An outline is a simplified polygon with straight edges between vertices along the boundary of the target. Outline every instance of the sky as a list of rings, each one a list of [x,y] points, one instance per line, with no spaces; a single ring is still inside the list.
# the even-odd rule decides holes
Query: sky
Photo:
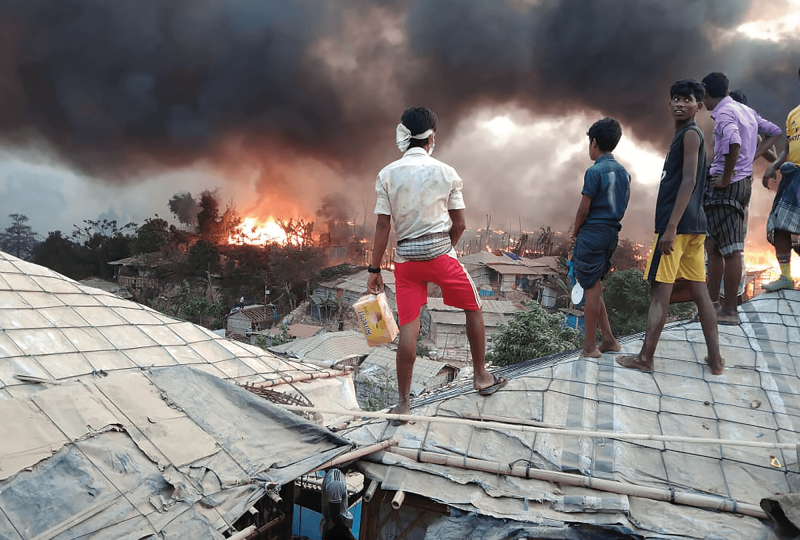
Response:
[[[0,228],[10,224],[9,213],[23,213],[41,236],[57,229],[67,233],[87,218],[140,222],[155,215],[170,218],[167,202],[174,193],[218,189],[223,202],[233,201],[242,216],[314,219],[323,198],[333,196],[357,222],[373,223],[374,177],[384,165],[400,156],[394,144],[394,128],[404,107],[423,105],[436,110],[440,124],[434,156],[454,166],[463,178],[469,228],[485,227],[488,214],[493,228],[514,232],[547,226],[566,231],[575,219],[584,171],[590,164],[586,130],[596,120],[608,115],[620,119],[624,135],[614,155],[632,172],[632,192],[621,235],[643,243],[651,241],[656,192],[664,155],[674,130],[667,110],[669,84],[674,80],[723,70],[762,115],[782,127],[787,112],[800,100],[796,82],[800,45],[792,34],[800,22],[798,1],[784,0],[764,4],[745,0],[643,0],[479,1],[447,0],[320,3],[313,0],[238,0],[143,0],[136,4],[62,0],[57,6],[41,1],[8,0],[0,8],[0,212]],[[754,182],[750,244],[764,247],[763,226],[773,194]],[[710,136],[711,120],[703,110],[697,121]]]

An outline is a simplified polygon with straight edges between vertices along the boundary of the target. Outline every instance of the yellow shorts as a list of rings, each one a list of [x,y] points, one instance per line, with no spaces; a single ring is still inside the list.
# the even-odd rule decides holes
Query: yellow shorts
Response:
[[[705,256],[704,245],[706,236],[702,234],[678,234],[673,244],[673,251],[668,255],[662,255],[658,250],[659,234],[656,234],[644,275],[645,280],[649,282],[672,283],[681,278],[691,281],[706,282]]]

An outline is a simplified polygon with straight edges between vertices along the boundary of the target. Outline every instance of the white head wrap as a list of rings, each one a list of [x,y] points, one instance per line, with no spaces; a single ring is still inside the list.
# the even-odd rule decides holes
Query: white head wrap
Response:
[[[435,132],[432,128],[420,134],[416,135],[412,135],[409,129],[403,124],[399,123],[396,129],[396,142],[398,147],[401,152],[405,152],[409,147],[411,139],[426,139]]]

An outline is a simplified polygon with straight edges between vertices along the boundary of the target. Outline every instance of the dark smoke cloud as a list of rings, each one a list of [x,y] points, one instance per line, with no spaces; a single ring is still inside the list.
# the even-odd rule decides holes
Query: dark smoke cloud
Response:
[[[241,158],[260,171],[258,192],[265,197],[278,187],[307,182],[282,166],[287,155],[297,162],[309,157],[330,167],[332,175],[361,179],[360,191],[371,191],[375,171],[398,154],[393,145],[393,128],[406,105],[426,105],[436,110],[441,122],[439,141],[453,140],[458,125],[482,106],[508,106],[551,117],[588,112],[617,117],[629,135],[663,149],[672,133],[662,111],[670,83],[683,77],[701,78],[710,71],[727,71],[734,87],[746,91],[750,105],[779,125],[797,98],[793,77],[800,62],[797,39],[777,43],[751,40],[731,32],[751,14],[753,3],[746,0],[422,0],[407,2],[288,0],[138,0],[134,2],[78,0],[4,0],[0,8],[0,144],[20,148],[43,142],[76,170],[111,181],[132,182],[151,173],[206,162],[230,171]],[[521,150],[521,160],[536,161],[537,179],[554,176],[547,164],[553,153]],[[557,186],[543,187],[550,208],[560,208]],[[566,166],[579,179],[586,164],[583,155]],[[514,188],[518,176],[499,180],[507,189],[494,189],[495,199]],[[773,2],[770,9],[789,9],[785,2]],[[571,192],[563,209],[574,212]],[[292,186],[299,195],[312,190]]]

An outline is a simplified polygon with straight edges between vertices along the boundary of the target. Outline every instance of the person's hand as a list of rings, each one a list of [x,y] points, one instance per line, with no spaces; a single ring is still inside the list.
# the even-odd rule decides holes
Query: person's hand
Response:
[[[661,236],[658,243],[658,249],[662,255],[669,255],[674,249],[674,241],[676,237],[676,226],[668,225],[665,231]]]
[[[714,189],[722,189],[730,185],[730,181],[723,183],[723,175],[714,175],[711,179],[711,187]]]
[[[767,167],[766,171],[765,171],[762,179],[762,183],[765,188],[769,189],[770,180],[778,178],[777,177],[775,168],[772,164]]]
[[[384,291],[384,285],[382,277],[380,273],[376,274],[369,274],[368,282],[367,286],[369,294],[377,294]]]

